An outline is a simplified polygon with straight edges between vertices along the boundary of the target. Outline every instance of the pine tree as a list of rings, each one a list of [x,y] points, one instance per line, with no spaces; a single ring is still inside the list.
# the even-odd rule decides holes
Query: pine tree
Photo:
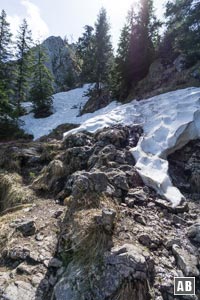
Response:
[[[90,83],[94,81],[94,69],[93,65],[94,61],[94,33],[93,35],[94,28],[91,26],[87,25],[84,27],[85,31],[82,36],[82,37],[79,38],[77,45],[76,44],[77,55],[79,59],[81,71],[81,81],[82,83],[86,83],[86,82]]]
[[[12,34],[10,32],[9,24],[6,20],[6,13],[3,9],[0,16],[0,116],[1,120],[11,116],[12,110],[12,108],[10,104],[10,99],[9,99],[11,91],[10,90],[10,75],[11,73],[9,61],[10,60],[12,55],[11,52],[10,45],[11,47],[11,38]]]
[[[23,22],[20,27],[19,30],[17,38],[17,51],[16,55],[17,59],[16,90],[16,96],[17,114],[20,115],[22,109],[21,108],[21,102],[23,102],[26,98],[29,84],[30,80],[31,69],[32,63],[31,52],[30,50],[32,45],[32,41],[31,32],[28,27],[27,21],[24,18]]]
[[[36,49],[36,61],[33,67],[33,78],[32,87],[30,91],[30,100],[33,102],[34,110],[35,117],[45,117],[49,116],[52,112],[52,107],[53,101],[52,96],[53,92],[53,88],[52,84],[53,80],[51,75],[49,71],[45,65],[46,60],[46,56],[44,50],[41,45],[42,44],[37,44]]]
[[[109,80],[109,75],[111,68],[113,56],[112,49],[112,45],[110,40],[111,38],[109,31],[110,27],[108,23],[106,11],[103,7],[100,11],[95,24],[94,50],[94,77],[96,85],[96,90],[97,90],[99,95],[100,95],[102,90],[102,86],[108,84]]]

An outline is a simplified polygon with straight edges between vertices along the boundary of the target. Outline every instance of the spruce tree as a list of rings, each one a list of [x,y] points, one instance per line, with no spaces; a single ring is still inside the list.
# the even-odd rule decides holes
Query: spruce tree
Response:
[[[133,8],[131,8],[127,16],[126,22],[121,31],[121,33],[118,45],[117,54],[115,59],[115,63],[114,68],[112,72],[112,87],[111,87],[113,94],[113,96],[117,98],[118,99],[124,99],[127,95],[131,85],[132,81],[132,79],[130,78],[128,70],[129,70],[130,50],[131,31],[132,29],[134,16],[134,12]]]
[[[113,56],[111,40],[111,37],[109,33],[110,27],[107,18],[106,10],[103,7],[100,11],[95,24],[94,48],[94,78],[96,85],[96,89],[99,95],[101,94],[102,88],[104,86],[109,83],[109,76],[111,68]]]
[[[25,100],[28,93],[28,88],[30,81],[31,71],[32,61],[31,52],[30,50],[32,45],[32,41],[31,32],[28,27],[27,21],[24,19],[19,29],[17,40],[16,44],[17,44],[16,51],[17,49],[16,55],[17,59],[16,90],[16,98],[17,114],[20,115],[22,110],[21,106],[21,102]]]
[[[195,0],[184,0],[180,1],[176,0],[172,0],[167,2],[166,9],[166,14],[165,14],[168,19],[167,24],[167,30],[166,35],[173,37],[173,41],[172,42],[173,46],[173,50],[177,53],[185,55],[189,64],[195,63],[200,57],[200,2]]]
[[[6,20],[6,13],[3,9],[0,16],[0,116],[1,120],[4,120],[11,116],[12,110],[12,108],[10,104],[10,92],[11,94],[10,87],[11,73],[9,61],[10,60],[12,56],[10,46],[11,48],[11,38],[12,34],[10,32],[9,24]]]
[[[80,63],[81,73],[81,81],[82,83],[86,83],[86,82],[90,83],[94,81],[94,65],[93,67],[94,59],[94,35],[93,33],[94,29],[92,26],[86,25],[84,28],[85,30],[82,36],[80,37],[76,46],[77,54]]]
[[[128,13],[127,21],[122,30],[118,47],[117,54],[115,61],[115,73],[114,82],[115,82],[113,91],[115,96],[121,100],[125,99],[128,95],[132,87],[137,84],[137,82],[144,78],[148,74],[149,67],[152,62],[154,58],[155,49],[158,39],[158,29],[161,24],[156,18],[154,14],[153,8],[153,4],[152,0],[141,0],[138,7],[136,11],[132,8]]]
[[[141,0],[138,15],[135,20],[135,22],[132,26],[131,34],[130,47],[130,61],[129,76],[132,80],[133,84],[144,78],[147,74],[149,69],[150,64],[153,62],[155,51],[154,42],[156,42],[157,29],[160,25],[156,18],[154,14],[153,4],[153,0]]]
[[[53,92],[53,88],[52,84],[53,80],[51,75],[49,71],[45,65],[46,61],[46,57],[45,52],[41,44],[37,44],[35,52],[36,52],[36,59],[35,63],[33,67],[33,79],[32,86],[30,92],[30,99],[33,103],[33,105],[35,117],[45,117],[49,116],[52,112],[52,108],[53,100],[52,96]]]

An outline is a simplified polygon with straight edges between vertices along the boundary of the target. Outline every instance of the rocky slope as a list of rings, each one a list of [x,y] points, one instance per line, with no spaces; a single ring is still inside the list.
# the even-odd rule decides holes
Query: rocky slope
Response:
[[[133,98],[140,99],[148,98],[157,95],[171,91],[175,90],[189,87],[193,86],[199,87],[200,83],[200,64],[198,60],[194,65],[189,67],[186,63],[186,59],[180,54],[174,61],[170,63],[162,60],[163,59],[156,59],[151,65],[148,73],[146,77],[137,84],[133,86],[132,90],[131,90],[127,100],[128,101],[132,100]]]
[[[186,205],[172,208],[166,200],[160,198],[155,192],[144,185],[135,167],[135,161],[129,150],[137,145],[139,138],[144,132],[139,126],[115,126],[101,130],[94,134],[82,132],[70,136],[64,141],[49,138],[48,142],[14,143],[0,145],[0,166],[1,170],[0,199],[1,206],[0,227],[0,299],[21,300],[37,299],[66,300],[82,299],[87,300],[145,300],[200,299],[200,225],[199,214],[200,210],[199,177],[199,140],[193,142],[169,157],[170,165],[170,173],[175,185],[181,188],[187,200]],[[196,276],[196,296],[174,298],[173,293],[173,276]]]

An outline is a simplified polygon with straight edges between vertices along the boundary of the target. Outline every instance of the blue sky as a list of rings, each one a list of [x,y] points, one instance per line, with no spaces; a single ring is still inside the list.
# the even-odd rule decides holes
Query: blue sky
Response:
[[[16,32],[23,18],[26,18],[33,33],[33,37],[43,39],[51,35],[60,36],[62,37],[67,36],[69,42],[76,41],[83,31],[83,26],[87,24],[93,26],[99,10],[103,5],[107,10],[107,11],[111,27],[112,40],[115,48],[116,48],[121,29],[124,23],[127,12],[130,7],[137,0],[60,0],[1,0],[1,9],[5,9],[8,16],[8,21],[10,22],[12,31]],[[154,0],[154,5],[158,16],[161,16],[163,11],[162,7],[165,0]]]

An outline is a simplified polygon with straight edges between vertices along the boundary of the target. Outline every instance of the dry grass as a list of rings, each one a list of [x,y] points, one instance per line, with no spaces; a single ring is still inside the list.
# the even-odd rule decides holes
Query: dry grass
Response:
[[[3,211],[17,205],[27,203],[34,202],[32,201],[36,198],[35,197],[32,191],[27,187],[23,185],[21,176],[15,173],[4,173],[0,174],[0,211]]]
[[[70,197],[66,199],[66,204],[68,208],[67,213],[63,222],[65,228],[67,232],[68,239],[65,246],[66,250],[64,254],[65,257],[70,256],[70,260],[73,260],[81,264],[86,268],[87,268],[96,262],[100,262],[106,250],[110,249],[112,245],[112,235],[105,230],[102,224],[98,221],[101,217],[102,213],[102,208],[105,207],[115,209],[117,212],[117,206],[111,201],[113,200],[101,195],[98,199],[93,199],[93,206],[97,206],[92,208],[90,207],[92,203],[88,202],[88,198],[84,204],[82,199],[82,206],[78,202],[74,203],[74,199]]]
[[[147,282],[135,281],[125,281],[115,295],[113,296],[111,300],[144,300],[142,299],[150,300],[152,299],[149,293],[149,288]]]
[[[96,223],[96,217],[101,215],[101,210],[93,210],[85,211],[81,211],[75,215],[74,223],[76,234],[73,236],[72,243],[74,246],[74,260],[77,261],[85,266],[91,265],[94,262],[98,261],[102,258],[103,254],[108,248],[111,240],[111,236],[107,234],[101,224]]]
[[[75,199],[74,200],[73,196],[70,196],[64,199],[64,205],[68,207],[68,214],[72,214],[77,211],[82,210],[96,209],[100,209],[104,207],[109,207],[114,209],[117,210],[117,208],[118,204],[110,197],[108,197],[103,194],[91,193],[87,193],[89,194],[84,194],[81,198]]]
[[[65,169],[62,162],[59,160],[54,160],[50,162],[48,166],[46,166],[42,169],[41,173],[34,181],[32,185],[33,188],[39,190],[50,191],[53,187],[54,183],[63,176],[64,176],[65,173]]]

